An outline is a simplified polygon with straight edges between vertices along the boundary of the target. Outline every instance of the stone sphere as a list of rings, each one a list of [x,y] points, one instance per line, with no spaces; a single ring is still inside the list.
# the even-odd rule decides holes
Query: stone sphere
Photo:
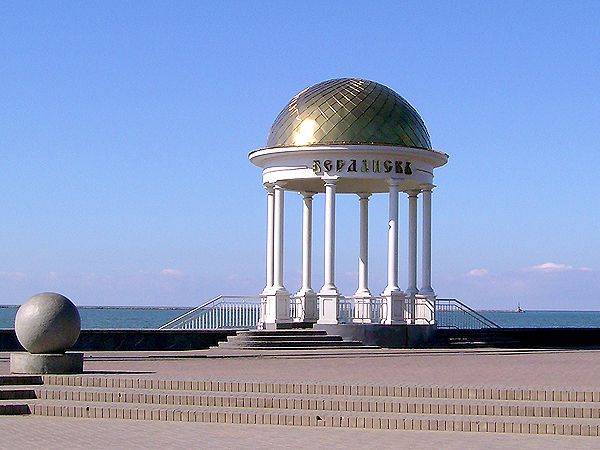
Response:
[[[74,345],[79,336],[81,324],[80,317],[77,307],[67,298],[60,294],[47,292],[34,295],[18,309],[15,319],[15,330],[18,340],[25,349],[33,354],[50,353],[63,353]]]

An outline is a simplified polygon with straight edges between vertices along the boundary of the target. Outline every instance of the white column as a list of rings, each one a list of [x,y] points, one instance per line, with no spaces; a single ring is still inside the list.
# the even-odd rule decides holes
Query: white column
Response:
[[[383,293],[386,294],[400,290],[398,284],[398,191],[399,193],[398,180],[389,180],[389,209],[388,232],[388,264],[387,285]]]
[[[273,286],[274,291],[284,290],[283,279],[283,258],[284,234],[284,189],[278,185],[274,185],[274,250],[273,255],[274,263]]]
[[[261,303],[261,319],[259,324],[259,328],[274,329],[281,327],[288,327],[291,321],[290,314],[290,296],[283,284],[283,260],[284,230],[283,226],[284,218],[284,190],[282,186],[275,184],[273,188],[274,192],[273,211],[273,285],[269,291],[262,296]]]
[[[300,290],[292,300],[294,302],[293,309],[294,315],[292,319],[298,322],[304,322],[313,323],[317,321],[317,297],[312,287],[312,209],[314,192],[303,192],[303,216],[302,239],[302,285]]]
[[[400,289],[398,285],[398,202],[399,184],[398,180],[389,179],[389,209],[388,232],[388,283],[383,293],[385,301],[385,308],[382,312],[384,317],[384,323],[389,324],[404,323],[405,309],[405,294]]]
[[[407,192],[409,203],[409,218],[408,231],[409,235],[408,248],[408,280],[406,293],[410,295],[414,295],[418,293],[417,284],[417,198],[419,191],[417,190],[411,190]]]
[[[431,284],[431,208],[432,189],[436,186],[432,185],[427,185],[422,187],[423,196],[422,211],[422,268],[421,281],[422,285],[420,290],[420,294],[430,296],[435,294]]]
[[[327,179],[325,182],[325,214],[324,256],[324,263],[325,267],[324,278],[324,285],[320,292],[328,291],[337,293],[337,289],[335,285],[335,212],[336,190],[336,179]]]
[[[335,285],[335,212],[336,178],[328,179],[324,179],[325,191],[325,214],[324,256],[325,267],[324,278],[324,284],[318,296],[320,306],[318,324],[337,324],[339,311],[339,294]]]
[[[266,284],[263,293],[265,293],[271,289],[273,285],[274,265],[274,229],[273,231],[274,223],[274,190],[272,184],[268,183],[264,185],[267,192],[267,235],[266,258]]]
[[[300,293],[308,292],[312,292],[311,280],[312,270],[311,266],[312,258],[312,214],[313,192],[303,192],[303,217],[302,240],[302,285]]]
[[[354,296],[370,296],[371,294],[368,285],[368,221],[369,199],[371,194],[367,193],[359,193],[360,217],[359,245],[360,249],[358,271],[358,288]]]

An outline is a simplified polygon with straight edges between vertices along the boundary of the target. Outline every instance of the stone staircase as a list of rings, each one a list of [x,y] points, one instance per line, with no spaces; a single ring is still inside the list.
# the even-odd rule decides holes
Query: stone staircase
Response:
[[[30,401],[37,398],[36,389],[43,385],[43,380],[41,376],[0,376],[0,415],[21,415],[30,413]]]
[[[42,377],[0,377],[3,395],[1,414],[31,414],[48,416],[231,423],[395,429],[599,436],[600,432],[600,391],[456,387],[440,386],[385,386],[338,384],[235,382],[219,381],[188,381],[98,376],[47,375]]]
[[[328,334],[326,331],[309,329],[289,329],[287,330],[262,330],[240,331],[233,336],[229,336],[226,341],[219,343],[217,349],[252,350],[262,350],[327,349],[354,348],[366,348],[360,341],[351,341],[343,340],[342,336]]]

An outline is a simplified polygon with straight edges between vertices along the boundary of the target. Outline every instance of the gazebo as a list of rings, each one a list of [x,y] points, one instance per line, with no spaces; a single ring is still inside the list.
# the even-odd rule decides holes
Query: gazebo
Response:
[[[431,281],[431,209],[434,169],[447,163],[448,155],[432,148],[428,131],[416,110],[403,97],[384,85],[364,79],[342,78],[321,82],[302,91],[292,98],[279,114],[272,125],[265,147],[251,152],[248,159],[263,170],[263,184],[267,193],[267,226],[266,285],[262,292],[259,328],[267,329],[290,328],[294,323],[328,325],[344,323],[413,324],[434,324],[435,294]],[[358,279],[358,291],[347,297],[338,290],[335,280],[336,197],[339,193],[357,195],[360,218]],[[302,285],[294,295],[286,289],[283,278],[284,200],[286,191],[301,193],[303,197],[302,258]],[[381,292],[372,292],[368,280],[369,251],[368,244],[369,198],[375,194],[387,194],[389,201],[387,244],[387,284]],[[324,285],[317,291],[313,290],[311,265],[313,227],[312,212],[313,196],[325,194],[324,235]],[[398,242],[399,199],[404,192],[408,203],[408,256],[405,262],[408,275],[406,286],[401,288],[398,278],[399,255]],[[421,231],[420,274],[418,278],[418,201],[422,206]]]

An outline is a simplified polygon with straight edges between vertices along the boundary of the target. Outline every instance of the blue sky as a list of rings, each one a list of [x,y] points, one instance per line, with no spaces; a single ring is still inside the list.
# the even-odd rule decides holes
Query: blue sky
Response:
[[[259,169],[248,163],[247,152],[263,146],[272,121],[291,97],[304,88],[326,79],[347,76],[368,78],[390,86],[413,104],[426,122],[435,148],[450,153],[450,163],[437,171],[433,222],[433,282],[439,297],[456,297],[477,308],[514,308],[517,302],[527,309],[600,309],[600,184],[597,176],[600,166],[600,2],[507,1],[273,2],[6,2],[0,2],[0,229],[0,303],[19,304],[38,291],[60,291],[82,305],[195,305],[218,294],[258,293],[264,285],[265,197]],[[358,201],[344,195],[338,201],[337,282],[346,295],[356,290],[358,243]],[[370,287],[376,293],[385,286],[386,197],[377,195],[371,200]],[[300,195],[286,195],[285,284],[291,292],[300,288]],[[322,198],[315,199],[314,288],[322,284]],[[405,280],[406,220],[401,216],[401,280]]]

